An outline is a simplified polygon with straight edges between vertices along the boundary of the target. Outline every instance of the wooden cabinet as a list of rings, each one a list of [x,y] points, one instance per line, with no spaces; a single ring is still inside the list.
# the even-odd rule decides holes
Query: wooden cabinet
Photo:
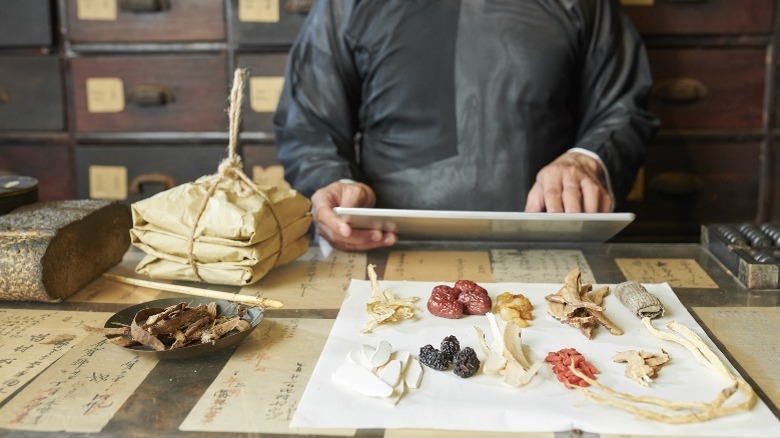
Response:
[[[66,0],[66,13],[68,28],[68,39],[73,43],[139,43],[225,41],[225,31],[224,4],[219,0],[162,0],[130,1],[116,0],[88,1]]]
[[[773,156],[771,132],[780,126],[773,118],[773,91],[777,80],[774,63],[776,39],[774,28],[777,0],[710,0],[703,2],[677,1],[655,1],[649,6],[625,6],[626,11],[642,34],[648,49],[654,84],[649,100],[649,109],[660,117],[661,131],[648,147],[648,158],[628,203],[628,209],[636,213],[637,219],[621,237],[625,239],[659,241],[698,241],[701,224],[712,223],[767,221],[771,217],[770,204],[778,202],[779,173],[772,169]]]
[[[42,199],[116,195],[121,192],[126,203],[215,171],[227,145],[227,100],[233,68],[242,67],[249,71],[242,118],[241,151],[246,173],[261,182],[283,183],[283,170],[277,161],[272,128],[272,116],[283,81],[288,49],[304,25],[314,0],[5,0],[0,2],[0,170],[38,177]],[[626,207],[638,217],[620,238],[641,241],[697,241],[701,223],[780,220],[780,131],[778,47],[780,40],[779,0],[657,0],[650,2],[623,1],[650,5],[624,7],[645,40],[655,82],[648,106],[662,121],[661,130],[648,149],[648,158]]]
[[[74,58],[71,62],[71,70],[76,132],[178,132],[223,131],[227,125],[225,106],[227,77],[225,56],[221,54],[205,55],[127,55]]]

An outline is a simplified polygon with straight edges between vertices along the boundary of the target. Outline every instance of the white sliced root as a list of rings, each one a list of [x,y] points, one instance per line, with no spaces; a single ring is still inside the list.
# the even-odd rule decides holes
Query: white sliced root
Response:
[[[390,360],[379,368],[376,372],[376,375],[384,382],[390,386],[394,387],[398,385],[399,381],[401,381],[401,362],[394,360]]]
[[[334,382],[362,395],[373,397],[390,397],[393,393],[393,387],[389,386],[372,372],[366,368],[353,364],[349,362],[345,362],[333,373],[332,378]]]
[[[422,378],[423,374],[423,368],[419,361],[415,357],[410,357],[404,372],[404,381],[407,387],[414,389],[419,388]]]
[[[331,376],[333,382],[347,389],[362,395],[384,399],[395,405],[405,393],[407,388],[419,388],[423,373],[421,364],[413,357],[409,351],[393,351],[392,346],[389,342],[382,340],[377,347],[368,344],[356,346],[346,356],[344,362]]]
[[[392,351],[392,346],[388,341],[381,340],[377,348],[376,348],[368,359],[368,363],[371,368],[379,367],[387,363],[390,358]]]
[[[487,357],[483,363],[483,372],[490,374],[504,374],[503,383],[515,387],[522,386],[530,382],[541,366],[541,362],[531,365],[522,351],[521,329],[514,321],[508,321],[504,326],[503,330],[499,328],[498,322],[492,313],[486,314],[494,339],[488,347],[484,332],[478,327],[474,326],[480,346]]]

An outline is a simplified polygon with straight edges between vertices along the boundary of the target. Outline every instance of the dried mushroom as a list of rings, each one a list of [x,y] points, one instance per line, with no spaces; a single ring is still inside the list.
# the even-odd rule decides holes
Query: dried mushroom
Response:
[[[607,285],[593,292],[591,284],[581,284],[581,273],[579,268],[575,268],[566,276],[564,284],[558,292],[545,297],[548,313],[563,323],[578,328],[588,339],[592,339],[594,329],[599,325],[603,325],[614,335],[622,335],[623,331],[608,318],[604,314],[603,299],[609,291]]]

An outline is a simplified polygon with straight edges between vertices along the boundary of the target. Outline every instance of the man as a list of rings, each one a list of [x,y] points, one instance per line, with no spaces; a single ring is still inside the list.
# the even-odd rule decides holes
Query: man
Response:
[[[608,212],[625,196],[645,155],[644,144],[657,128],[657,120],[642,109],[651,80],[642,43],[615,0],[330,0],[317,2],[290,53],[284,89],[274,119],[279,158],[293,187],[312,199],[312,211],[318,233],[338,249],[365,250],[394,244],[397,238],[393,233],[352,229],[332,212],[333,206],[492,211]]]

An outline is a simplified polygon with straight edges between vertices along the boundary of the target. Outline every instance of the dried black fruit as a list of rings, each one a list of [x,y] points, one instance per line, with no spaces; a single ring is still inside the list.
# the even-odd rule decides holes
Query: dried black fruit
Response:
[[[421,363],[433,369],[443,371],[449,369],[450,360],[437,349],[435,349],[432,345],[428,344],[420,348],[419,360]]]
[[[446,356],[450,362],[455,356],[460,350],[460,345],[458,339],[454,335],[450,335],[443,339],[441,343],[440,348],[441,354]]]
[[[480,366],[480,362],[474,350],[470,347],[466,347],[454,356],[454,373],[463,378],[470,377],[476,373]]]

